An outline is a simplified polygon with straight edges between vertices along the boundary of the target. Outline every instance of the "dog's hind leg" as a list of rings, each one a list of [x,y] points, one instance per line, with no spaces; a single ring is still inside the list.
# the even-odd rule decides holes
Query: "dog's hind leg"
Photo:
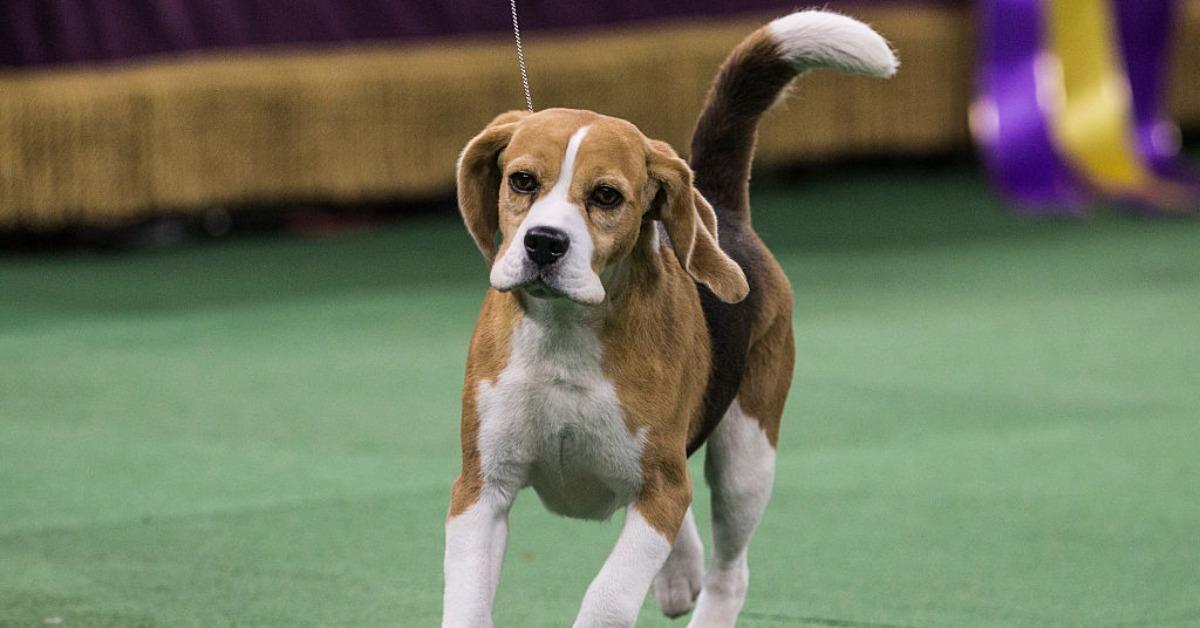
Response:
[[[666,616],[674,618],[683,615],[692,609],[701,590],[704,573],[704,548],[695,523],[692,508],[688,508],[667,561],[656,576],[653,583],[653,591],[659,607]]]
[[[794,354],[790,315],[778,317],[768,330],[752,347],[748,356],[747,371],[736,399],[708,441],[705,464],[705,475],[712,494],[713,556],[689,628],[734,627],[745,599],[749,577],[747,557],[748,544],[769,500],[774,477],[775,449],[783,403],[790,385]]]

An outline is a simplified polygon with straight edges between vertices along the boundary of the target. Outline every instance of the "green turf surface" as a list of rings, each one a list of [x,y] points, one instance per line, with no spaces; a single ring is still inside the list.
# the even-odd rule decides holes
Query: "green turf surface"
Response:
[[[798,366],[783,428],[775,496],[751,550],[752,583],[742,626],[997,626],[1200,625],[1200,224],[1105,217],[1087,222],[1031,221],[1008,216],[969,170],[819,175],[791,185],[762,185],[754,193],[756,223],[795,283]],[[327,242],[280,238],[246,238],[165,252],[0,259],[0,626],[33,626],[57,617],[67,626],[181,626],[436,625],[440,606],[441,525],[457,463],[458,399],[465,349],[486,281],[482,264],[457,221],[429,219]],[[555,518],[528,492],[518,500],[496,614],[498,626],[566,626],[618,531],[619,517],[603,525]],[[675,626],[658,615],[650,601],[639,625]],[[698,489],[698,514],[707,538],[708,495]]]

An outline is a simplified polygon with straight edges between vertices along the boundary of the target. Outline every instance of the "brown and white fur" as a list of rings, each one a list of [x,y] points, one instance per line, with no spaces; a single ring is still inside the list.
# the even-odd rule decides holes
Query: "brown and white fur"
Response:
[[[791,379],[794,356],[789,281],[749,224],[748,182],[758,120],[797,75],[821,66],[885,78],[895,72],[896,60],[885,41],[867,26],[842,15],[807,10],[782,17],[753,33],[733,51],[719,72],[694,134],[690,167],[665,143],[645,138],[632,123],[586,111],[562,109],[502,114],[467,144],[458,165],[458,202],[468,230],[491,266],[490,283],[470,346],[462,403],[462,471],[453,488],[446,533],[443,627],[488,627],[507,539],[507,515],[519,490],[531,485],[549,510],[569,517],[603,519],[625,507],[625,522],[613,552],[587,590],[575,626],[632,626],[651,587],[663,612],[674,617],[694,609],[690,626],[734,626],[748,586],[747,545],[770,497],[780,420]],[[713,555],[706,574],[703,550],[690,507],[692,490],[686,459],[706,443],[705,475],[712,493]]]

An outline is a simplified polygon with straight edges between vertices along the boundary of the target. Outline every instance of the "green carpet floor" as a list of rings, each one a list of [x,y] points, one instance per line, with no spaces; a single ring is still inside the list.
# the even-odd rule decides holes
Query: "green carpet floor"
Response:
[[[795,283],[798,366],[784,424],[775,495],[751,552],[752,584],[741,626],[1200,626],[1200,223],[1103,217],[1084,222],[1022,220],[1006,214],[971,170],[950,170],[827,174],[756,186],[755,221]],[[425,219],[327,242],[275,237],[243,238],[163,252],[0,258],[0,626],[427,626],[439,620],[443,515],[457,464],[458,399],[465,349],[486,281],[483,265],[458,221]],[[619,517],[603,525],[555,518],[528,492],[518,502],[495,618],[504,627],[565,627],[617,534]],[[640,626],[683,626],[663,619],[648,600]],[[696,508],[707,537],[708,495],[700,489]]]

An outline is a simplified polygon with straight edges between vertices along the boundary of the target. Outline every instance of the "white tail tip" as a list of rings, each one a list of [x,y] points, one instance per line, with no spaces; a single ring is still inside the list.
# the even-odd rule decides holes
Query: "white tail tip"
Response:
[[[837,69],[843,72],[885,78],[893,76],[900,64],[885,39],[864,23],[840,14],[815,10],[807,10],[793,13],[770,22],[767,27],[772,37],[779,45],[784,55],[800,72],[825,67]]]

